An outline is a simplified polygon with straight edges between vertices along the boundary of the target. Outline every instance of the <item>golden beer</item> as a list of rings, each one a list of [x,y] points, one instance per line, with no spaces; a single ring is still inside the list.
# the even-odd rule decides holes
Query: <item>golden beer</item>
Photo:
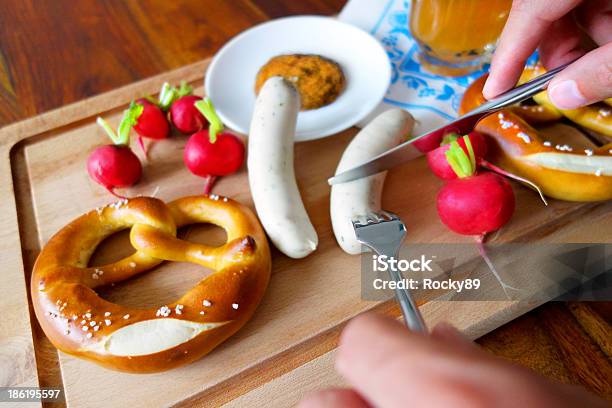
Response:
[[[488,62],[508,16],[511,5],[511,0],[412,0],[410,20],[410,29],[413,36],[420,46],[421,50],[420,60],[423,66],[428,70],[435,73],[448,76],[458,76],[467,74],[481,68],[483,63]]]

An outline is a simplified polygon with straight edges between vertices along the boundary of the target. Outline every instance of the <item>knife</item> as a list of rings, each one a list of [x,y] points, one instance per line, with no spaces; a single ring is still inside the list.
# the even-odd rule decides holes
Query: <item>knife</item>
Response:
[[[544,90],[553,77],[572,62],[560,66],[508,91],[460,117],[456,120],[405,142],[352,169],[345,171],[330,178],[327,182],[332,185],[351,181],[384,171],[418,157],[423,154],[411,145],[417,141],[429,137],[441,139],[447,133],[454,132],[462,135],[470,133],[479,121],[486,116],[507,107],[523,101]]]

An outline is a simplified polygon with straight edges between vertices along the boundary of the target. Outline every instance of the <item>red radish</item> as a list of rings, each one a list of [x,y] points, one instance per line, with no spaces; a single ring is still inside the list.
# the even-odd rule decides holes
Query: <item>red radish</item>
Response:
[[[210,192],[217,177],[233,173],[239,169],[244,161],[245,151],[244,145],[240,138],[230,133],[222,132],[224,126],[216,113],[210,98],[195,103],[195,107],[203,114],[210,124],[210,128],[201,130],[190,137],[185,147],[184,154],[184,161],[189,170],[194,174],[206,178],[205,185],[205,195]]]
[[[87,162],[87,167],[90,177],[103,186],[114,195],[119,196],[114,192],[114,188],[128,187],[134,184],[140,179],[142,171],[141,163],[137,157],[128,146],[116,145],[107,145],[96,148],[90,155]]]
[[[465,144],[464,140],[455,133],[450,133],[445,136],[440,146],[435,149],[430,151],[426,154],[429,167],[436,176],[444,180],[449,180],[456,179],[457,175],[449,164],[446,158],[445,152],[449,150],[451,142],[456,140],[467,155],[469,153]],[[477,164],[486,155],[487,149],[486,141],[483,135],[477,132],[471,132],[469,135],[469,139],[473,148]]]
[[[144,146],[143,137],[159,140],[167,138],[169,135],[170,129],[168,121],[163,111],[158,106],[146,99],[142,98],[136,101],[135,104],[143,107],[143,113],[138,117],[137,122],[134,126],[134,130],[139,134],[138,142],[145,156],[147,155],[147,151]]]
[[[476,159],[469,137],[464,135],[463,140],[468,154],[464,151],[456,140],[451,142],[445,153],[448,164],[459,178],[449,181],[438,193],[437,202],[438,212],[443,223],[457,233],[467,235],[482,235],[498,229],[506,223],[513,214],[515,203],[513,191],[509,183],[502,177],[494,173],[476,173]]]
[[[163,84],[159,94],[159,99],[156,100],[150,96],[138,99],[135,104],[143,106],[144,109],[138,119],[134,129],[139,135],[138,142],[146,158],[147,153],[142,137],[157,140],[166,139],[170,133],[170,125],[165,113],[176,99],[184,94],[180,92],[190,91],[186,84],[182,83],[180,91],[170,86],[167,82]]]
[[[515,289],[503,282],[485,251],[483,241],[486,234],[499,229],[509,221],[515,209],[515,199],[513,191],[507,180],[497,174],[489,172],[481,173],[476,173],[476,159],[469,136],[463,137],[467,152],[462,148],[456,140],[451,142],[449,147],[445,153],[448,163],[459,178],[449,181],[439,192],[437,198],[437,210],[441,220],[448,228],[459,234],[476,236],[479,252],[507,294],[506,288]]]
[[[170,128],[166,117],[160,107],[152,103],[148,99],[140,98],[135,103],[143,106],[143,113],[138,117],[137,122],[134,126],[134,129],[140,136],[157,140],[163,139],[168,137]]]
[[[509,221],[513,213],[515,205],[514,195],[511,186],[503,177],[491,172],[485,172],[478,174],[450,181],[441,189],[437,197],[437,208],[441,220],[450,230],[463,235],[482,235],[497,230]]]
[[[140,179],[142,172],[142,167],[139,159],[128,146],[130,129],[136,121],[136,117],[139,115],[142,108],[135,107],[131,107],[125,112],[116,134],[104,119],[98,118],[97,123],[103,127],[115,144],[97,147],[89,156],[87,162],[88,173],[92,179],[103,186],[112,194],[121,198],[125,198],[113,192],[116,187],[127,187],[133,185]]]
[[[177,130],[184,134],[192,134],[202,129],[207,125],[207,121],[201,113],[195,106],[195,102],[202,100],[201,97],[193,95],[188,95],[180,98],[175,101],[170,108],[169,115],[171,122]]]
[[[192,134],[204,128],[208,123],[202,113],[195,107],[195,103],[203,99],[198,96],[192,95],[192,88],[183,81],[177,93],[178,99],[175,100],[170,107],[169,112],[169,117],[170,121],[178,131],[184,134]]]

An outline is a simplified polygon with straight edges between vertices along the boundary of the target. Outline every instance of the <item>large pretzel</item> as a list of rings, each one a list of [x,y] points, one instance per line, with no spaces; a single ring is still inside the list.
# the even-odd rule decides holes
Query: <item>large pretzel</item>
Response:
[[[113,369],[131,372],[153,372],[165,370],[199,359],[233,334],[248,321],[262,298],[270,277],[271,263],[267,241],[257,219],[249,209],[232,200],[216,196],[184,197],[166,205],[158,199],[141,197],[122,201],[90,212],[76,219],[54,235],[40,253],[33,270],[31,288],[34,310],[46,335],[57,348],[67,353],[90,360]],[[174,303],[151,309],[130,308],[107,301],[96,295],[95,288],[124,280],[158,265],[164,260],[197,263],[214,271]],[[131,228],[130,237],[135,253],[114,263],[97,267],[87,267],[89,259],[98,244],[108,236],[124,228]],[[176,228],[193,223],[210,223],[225,228],[228,242],[218,248],[176,239]]]
[[[537,105],[520,105],[515,108],[515,112],[531,123],[543,123],[556,120],[565,117],[583,127],[598,132],[612,141],[612,112],[611,99],[576,109],[566,110],[556,108],[549,99],[546,91],[536,94],[533,98]],[[531,66],[525,68],[518,83],[523,83],[547,72],[540,64]]]
[[[489,160],[503,168],[537,184],[545,194],[551,197],[571,201],[599,201],[612,199],[612,143],[593,149],[577,150],[566,144],[558,145],[547,141],[514,110],[505,109],[499,112],[483,118],[475,129],[489,136]],[[465,92],[459,111],[460,115],[470,111],[485,102],[482,91],[486,76],[477,79]]]

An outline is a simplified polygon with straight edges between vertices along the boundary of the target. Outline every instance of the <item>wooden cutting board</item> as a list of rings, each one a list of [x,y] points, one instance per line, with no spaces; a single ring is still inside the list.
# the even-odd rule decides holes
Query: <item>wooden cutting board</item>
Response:
[[[64,387],[68,406],[190,406],[194,404],[243,406],[258,403],[283,407],[296,403],[306,391],[343,382],[333,371],[333,356],[339,333],[349,318],[371,309],[396,317],[400,314],[394,302],[366,302],[360,298],[360,258],[344,254],[334,241],[329,215],[329,188],[325,180],[333,173],[344,148],[356,131],[352,128],[335,137],[296,144],[296,172],[304,202],[321,240],[317,252],[303,260],[292,260],[273,250],[273,275],[266,296],[252,320],[238,333],[205,358],[193,364],[164,373],[148,375],[122,374],[58,352],[52,347],[40,329],[30,307],[28,290],[31,267],[41,247],[57,230],[82,213],[114,200],[105,190],[87,178],[86,157],[94,147],[109,142],[94,121],[99,114],[115,125],[132,98],[157,92],[164,80],[174,83],[187,79],[201,95],[206,60],[22,121],[0,130],[0,238],[0,256],[3,268],[0,278],[0,307],[4,315],[0,322],[0,386],[29,386]],[[604,242],[612,220],[609,204],[581,204],[553,201],[545,208],[533,192],[515,184],[518,208],[510,224],[493,239],[497,241]],[[382,206],[399,214],[408,226],[410,243],[470,242],[470,238],[460,237],[447,231],[436,216],[434,200],[441,183],[428,172],[423,158],[389,171]],[[167,201],[202,191],[202,180],[188,173],[182,162],[182,148],[188,137],[177,135],[151,146],[142,181],[125,194],[153,195]],[[146,274],[100,292],[104,298],[137,306],[155,306],[174,300],[209,272],[191,264],[166,263]],[[541,300],[529,303],[504,301],[460,302],[431,301],[420,307],[429,326],[441,320],[450,321],[474,339],[541,304]],[[245,168],[240,173],[220,180],[213,191],[252,206]],[[131,252],[125,232],[104,242],[92,261],[101,264]],[[224,238],[217,228],[198,226],[181,231],[183,237],[201,242],[218,242]],[[609,226],[595,230],[583,228],[586,222]],[[574,136],[566,128],[554,133]],[[528,276],[529,270],[511,273]]]

